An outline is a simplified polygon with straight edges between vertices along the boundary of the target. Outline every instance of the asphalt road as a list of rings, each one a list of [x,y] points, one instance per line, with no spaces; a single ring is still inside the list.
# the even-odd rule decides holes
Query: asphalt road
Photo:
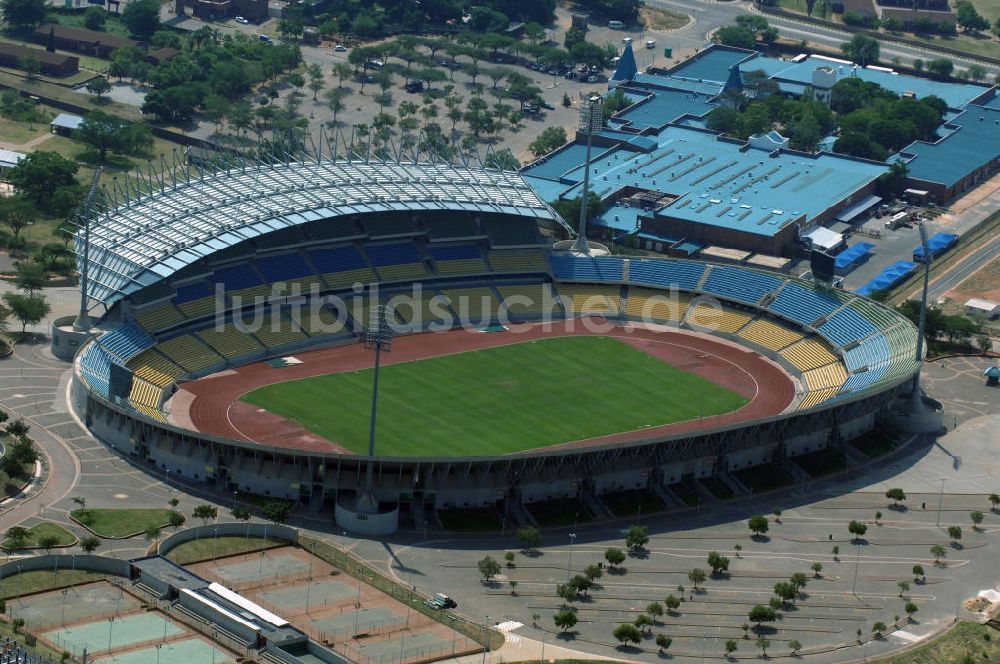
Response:
[[[1000,236],[995,236],[962,259],[947,271],[932,281],[929,290],[929,300],[933,302],[941,297],[946,293],[956,287],[975,272],[1000,255]]]

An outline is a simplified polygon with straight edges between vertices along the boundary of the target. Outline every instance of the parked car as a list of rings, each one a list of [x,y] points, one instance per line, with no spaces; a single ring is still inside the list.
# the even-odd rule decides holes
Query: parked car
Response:
[[[424,90],[424,82],[419,79],[414,79],[405,84],[405,90],[410,93],[416,93],[420,92]]]
[[[273,42],[272,38],[268,35],[264,34],[260,34],[259,36],[259,40],[263,42],[271,43]]]
[[[624,44],[629,44],[633,41],[631,37],[624,37],[623,40],[622,40]]]
[[[587,77],[586,82],[589,83],[597,83],[599,79],[600,78],[596,75],[592,74]]]
[[[238,23],[241,24],[245,24],[243,25],[249,24],[249,22],[245,17],[241,16],[236,16],[234,20]]]
[[[440,610],[457,607],[457,603],[451,598],[441,593],[439,593],[424,602],[425,606],[433,609]]]
[[[654,49],[656,46],[656,41],[654,40],[647,40],[645,46],[648,49]]]
[[[336,46],[335,44],[334,51],[337,52],[345,52],[348,50],[345,46],[341,44],[337,44]]]
[[[545,101],[541,101],[541,107],[548,110],[555,110],[555,107],[549,103]]]
[[[367,64],[369,68],[380,70],[384,66],[384,62],[380,60],[375,59],[369,60]]]

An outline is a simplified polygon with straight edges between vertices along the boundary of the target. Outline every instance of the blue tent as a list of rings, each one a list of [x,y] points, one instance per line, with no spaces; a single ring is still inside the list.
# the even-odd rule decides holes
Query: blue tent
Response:
[[[875,246],[873,243],[862,242],[848,248],[836,256],[835,261],[835,268],[838,270],[843,270],[854,263],[859,261],[871,251]]]
[[[932,257],[936,257],[954,245],[958,237],[956,234],[946,233],[938,233],[929,239],[927,243],[929,249]],[[918,246],[913,251],[913,260],[919,262],[924,260],[924,253],[923,246]]]
[[[877,290],[884,290],[891,289],[913,272],[917,268],[916,264],[908,261],[900,261],[888,267],[872,280],[854,292],[866,296]]]
[[[634,54],[632,48],[631,41],[625,45],[617,66],[610,80],[619,82],[632,80],[638,71]]]

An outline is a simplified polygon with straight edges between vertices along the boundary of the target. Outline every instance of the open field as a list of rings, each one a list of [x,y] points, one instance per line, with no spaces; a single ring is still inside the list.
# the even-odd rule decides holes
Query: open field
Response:
[[[1000,636],[996,630],[986,626],[964,621],[958,623],[955,627],[940,637],[926,644],[898,655],[869,661],[875,664],[952,664],[965,661],[966,656],[970,656],[976,661],[990,661],[1000,656]]]
[[[441,454],[446,455],[503,454],[665,424],[734,410],[747,403],[743,397],[697,376],[691,375],[624,343],[608,337],[563,337],[490,348],[383,367],[380,379],[379,453],[387,455]],[[316,377],[264,386],[243,396],[243,400],[301,424],[305,428],[360,454],[366,451],[372,378],[371,369]]]
[[[169,523],[171,509],[87,509],[75,509],[71,514],[72,518],[99,536],[112,538],[132,536],[144,532],[149,526],[163,527]]]

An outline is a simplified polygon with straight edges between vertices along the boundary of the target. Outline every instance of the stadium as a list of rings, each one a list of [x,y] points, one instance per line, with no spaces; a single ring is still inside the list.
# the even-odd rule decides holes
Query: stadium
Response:
[[[744,267],[676,259],[577,254],[563,249],[570,228],[515,172],[422,161],[350,161],[320,158],[192,172],[110,194],[76,236],[84,302],[94,327],[60,319],[53,331],[53,352],[74,359],[72,403],[94,435],[138,463],[228,493],[239,491],[295,500],[357,532],[375,534],[425,525],[432,510],[488,507],[518,523],[531,523],[531,504],[567,498],[590,504],[609,492],[638,488],[661,491],[689,476],[699,477],[769,463],[834,446],[869,430],[912,390],[919,369],[917,331],[909,321],[872,300],[787,275]],[[354,508],[364,480],[374,355],[363,343],[373,306],[387,303],[395,340],[383,362],[373,487],[380,509],[366,514]]]

